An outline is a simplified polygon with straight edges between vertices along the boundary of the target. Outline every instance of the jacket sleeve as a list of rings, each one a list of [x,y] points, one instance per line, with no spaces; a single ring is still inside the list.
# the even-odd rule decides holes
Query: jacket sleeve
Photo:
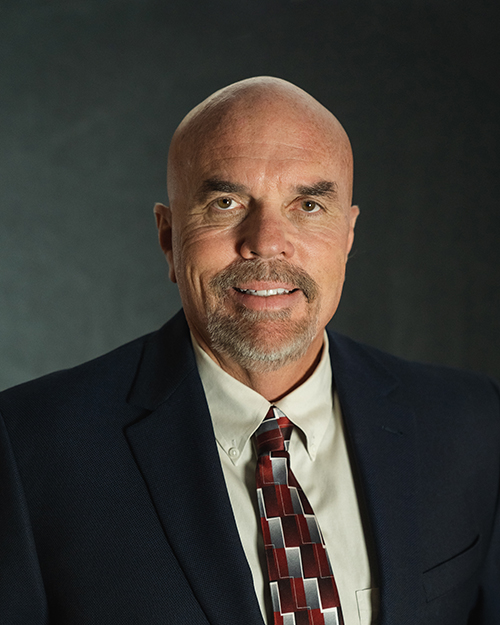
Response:
[[[48,625],[47,604],[24,492],[3,418],[0,413],[0,620],[3,625]]]
[[[496,512],[492,534],[487,557],[484,567],[476,608],[470,618],[468,625],[500,625],[500,486],[497,498]],[[493,385],[497,393],[499,400],[499,406],[498,417],[500,421],[500,386],[493,380]],[[500,456],[498,459],[500,474]]]
[[[500,522],[498,510],[493,534],[480,592],[478,606],[478,616],[477,620],[473,620],[471,625],[498,625],[500,622]]]

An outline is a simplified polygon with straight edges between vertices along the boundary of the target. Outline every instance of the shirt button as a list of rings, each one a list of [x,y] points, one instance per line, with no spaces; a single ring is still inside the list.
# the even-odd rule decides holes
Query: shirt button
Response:
[[[230,457],[233,460],[235,460],[239,457],[240,453],[237,447],[231,447],[228,452]]]

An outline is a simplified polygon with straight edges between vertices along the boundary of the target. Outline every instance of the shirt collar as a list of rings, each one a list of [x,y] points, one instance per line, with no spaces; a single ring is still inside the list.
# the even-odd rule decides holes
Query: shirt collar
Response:
[[[264,418],[271,405],[264,397],[228,374],[211,359],[191,334],[198,368],[212,419],[216,438],[219,444],[234,464],[238,464],[245,446]],[[304,432],[307,451],[312,461],[315,459],[318,448],[331,418],[333,408],[332,377],[328,346],[328,338],[325,330],[321,359],[312,375],[301,385],[274,404],[280,408],[294,424]]]

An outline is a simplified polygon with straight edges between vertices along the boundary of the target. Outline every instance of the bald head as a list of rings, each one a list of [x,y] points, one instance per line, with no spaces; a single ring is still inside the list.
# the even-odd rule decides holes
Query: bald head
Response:
[[[331,158],[336,161],[340,171],[341,192],[346,205],[350,204],[352,192],[352,152],[347,134],[335,116],[310,95],[298,87],[284,80],[272,77],[263,76],[243,80],[228,86],[214,93],[188,113],[175,132],[170,147],[168,163],[168,192],[171,205],[175,205],[178,194],[183,193],[190,176],[189,172],[213,145],[235,140],[255,144],[276,141],[290,145],[291,151],[296,146],[306,145],[317,152],[319,158]]]

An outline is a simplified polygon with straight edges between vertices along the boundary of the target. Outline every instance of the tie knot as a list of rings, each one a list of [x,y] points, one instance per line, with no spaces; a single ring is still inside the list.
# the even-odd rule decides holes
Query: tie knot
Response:
[[[279,408],[272,406],[269,410],[265,418],[257,430],[254,435],[258,456],[275,451],[284,451],[288,452],[289,443],[291,434],[293,428],[293,424]]]

